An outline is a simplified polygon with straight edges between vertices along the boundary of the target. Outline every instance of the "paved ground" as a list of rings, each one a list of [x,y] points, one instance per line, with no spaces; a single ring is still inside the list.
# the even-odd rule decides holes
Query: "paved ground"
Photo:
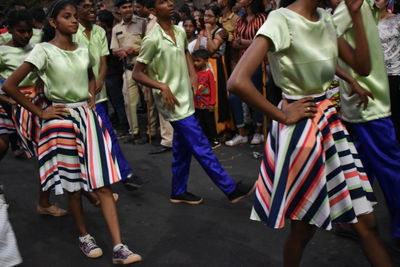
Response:
[[[149,156],[150,145],[123,145],[124,152],[137,173],[149,179],[149,183],[141,191],[128,192],[120,185],[114,185],[114,191],[120,194],[118,206],[124,242],[142,255],[144,260],[136,266],[169,266],[173,267],[184,266],[231,267],[282,266],[282,249],[288,228],[281,230],[272,230],[257,222],[248,220],[251,207],[251,199],[243,201],[235,205],[230,204],[224,196],[213,184],[195,160],[192,161],[189,191],[202,195],[205,200],[204,204],[197,206],[170,204],[168,200],[170,184],[170,171],[171,153]],[[85,258],[78,248],[76,231],[71,216],[56,218],[37,215],[35,211],[38,183],[38,178],[35,160],[19,161],[9,155],[1,162],[0,181],[5,185],[8,200],[11,205],[9,212],[11,221],[15,231],[24,262],[21,266],[36,267],[111,266],[111,248],[110,239],[99,209],[91,206],[86,200],[84,204],[88,228],[105,252],[102,258],[94,260]],[[359,267],[369,266],[356,242],[335,236],[329,232],[319,230],[304,254],[303,266],[344,266]],[[252,181],[256,179],[260,161],[252,157],[252,151],[262,151],[261,147],[242,146],[233,148],[223,147],[216,150],[216,154],[229,173],[237,180]],[[380,201],[376,208],[381,234],[386,244],[390,246],[388,217],[381,193],[377,190],[377,196]],[[66,196],[53,197],[62,207],[66,207]],[[398,267],[400,265],[400,256],[391,251]]]

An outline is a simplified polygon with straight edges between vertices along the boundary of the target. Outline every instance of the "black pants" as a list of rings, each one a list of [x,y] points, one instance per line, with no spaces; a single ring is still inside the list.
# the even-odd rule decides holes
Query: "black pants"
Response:
[[[125,108],[123,96],[122,91],[123,84],[122,73],[121,75],[117,75],[107,76],[105,81],[106,85],[107,91],[108,96],[116,114],[118,121],[119,126],[123,126],[124,124],[128,129],[128,122],[127,117],[125,112]]]
[[[197,119],[205,134],[210,141],[217,138],[216,127],[215,123],[214,112],[207,109],[196,109],[195,112],[196,119]]]
[[[391,107],[391,114],[392,112],[391,118],[393,122],[397,139],[400,143],[400,76],[388,76],[389,80],[390,93]]]

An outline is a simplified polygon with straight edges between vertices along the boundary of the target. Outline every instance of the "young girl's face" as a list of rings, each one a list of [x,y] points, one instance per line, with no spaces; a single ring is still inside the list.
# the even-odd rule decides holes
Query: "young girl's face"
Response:
[[[31,25],[24,21],[22,21],[18,23],[18,24],[11,28],[9,28],[9,31],[12,36],[12,39],[15,46],[20,47],[25,47],[29,42],[32,36],[32,25]]]
[[[154,7],[156,15],[161,18],[169,18],[173,16],[174,14],[174,4],[173,0],[156,0],[155,3]]]
[[[77,10],[74,6],[70,5],[69,5],[60,11],[55,20],[56,31],[63,32],[61,33],[68,34],[74,34],[77,32],[79,24],[77,18]]]

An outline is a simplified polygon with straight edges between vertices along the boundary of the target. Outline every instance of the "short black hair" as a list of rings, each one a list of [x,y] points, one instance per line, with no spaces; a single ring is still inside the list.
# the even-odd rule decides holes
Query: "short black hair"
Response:
[[[44,9],[40,7],[32,7],[29,11],[32,16],[33,20],[38,21],[36,22],[44,23],[44,22],[46,19],[46,15]]]
[[[11,9],[7,14],[6,22],[8,26],[9,29],[13,28],[21,22],[25,22],[29,25],[32,26],[32,17],[30,13],[25,9]]]
[[[189,6],[186,4],[184,4],[178,11],[178,12],[186,14],[184,15],[186,16],[190,16],[191,14],[191,12]]]
[[[204,49],[198,49],[200,50],[195,50],[192,54],[193,59],[194,57],[199,58],[206,60],[210,57],[210,55],[208,51]]]
[[[114,18],[113,13],[107,10],[100,10],[97,15],[99,21],[103,22],[108,26],[106,27],[112,28],[114,23]]]

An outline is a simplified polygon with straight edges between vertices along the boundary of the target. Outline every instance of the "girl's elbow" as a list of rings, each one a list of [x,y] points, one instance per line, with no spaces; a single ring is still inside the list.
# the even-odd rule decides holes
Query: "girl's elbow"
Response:
[[[357,72],[360,75],[365,77],[369,75],[371,72],[371,65],[365,65],[361,67],[360,67]]]
[[[239,87],[239,83],[237,77],[233,76],[232,76],[228,79],[227,83],[227,87],[228,91],[233,92],[233,93],[237,92],[237,91]]]

